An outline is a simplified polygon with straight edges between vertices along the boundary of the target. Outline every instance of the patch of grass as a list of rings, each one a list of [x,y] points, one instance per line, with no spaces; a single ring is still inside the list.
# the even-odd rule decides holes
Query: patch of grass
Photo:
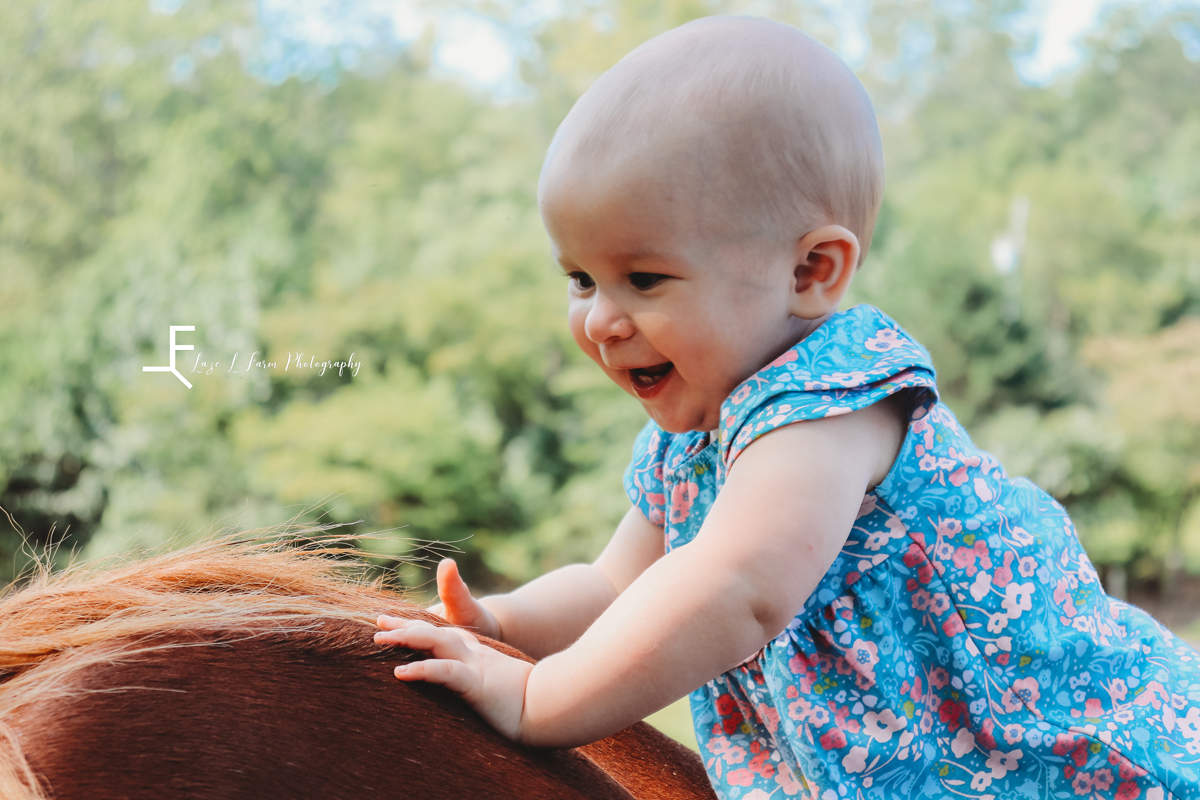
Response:
[[[692,723],[688,699],[685,697],[648,717],[645,721],[672,738],[693,750],[698,752],[698,747]]]

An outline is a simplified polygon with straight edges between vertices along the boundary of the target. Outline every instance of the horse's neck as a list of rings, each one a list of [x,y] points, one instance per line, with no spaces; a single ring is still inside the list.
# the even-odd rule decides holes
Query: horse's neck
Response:
[[[157,650],[78,675],[78,691],[29,704],[11,720],[23,751],[56,799],[127,796],[130,800],[170,797],[255,798],[267,797],[378,798],[415,797],[425,799],[517,797],[529,800],[712,798],[700,764],[644,725],[578,751],[533,751],[521,749],[494,732],[454,696],[437,686],[396,682],[390,671],[400,653],[375,647],[365,626],[349,622],[326,622],[315,632],[233,637],[216,646],[184,637],[177,647]]]

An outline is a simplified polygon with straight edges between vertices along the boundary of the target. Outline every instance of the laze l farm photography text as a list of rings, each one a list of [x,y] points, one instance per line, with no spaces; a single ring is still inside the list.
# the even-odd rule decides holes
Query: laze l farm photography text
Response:
[[[289,351],[281,357],[270,359],[256,351],[244,356],[240,353],[235,353],[225,361],[209,360],[201,350],[196,356],[188,372],[196,374],[210,375],[220,373],[236,376],[245,374],[255,369],[290,371],[310,371],[319,376],[324,376],[326,372],[335,370],[340,378],[347,372],[355,378],[358,374],[363,362],[355,360],[355,352],[343,360],[319,360],[317,356],[298,351]]]

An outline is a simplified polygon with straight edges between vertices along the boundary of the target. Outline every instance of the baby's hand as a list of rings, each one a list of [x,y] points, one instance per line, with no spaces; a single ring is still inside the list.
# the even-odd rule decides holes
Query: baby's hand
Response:
[[[437,577],[438,594],[441,602],[433,606],[429,610],[457,626],[469,628],[487,637],[502,641],[502,633],[496,617],[485,607],[473,597],[458,571],[456,562],[451,559],[444,559],[438,564]]]
[[[381,615],[376,622],[382,630],[373,636],[376,643],[391,644],[428,652],[431,658],[397,666],[394,671],[397,678],[406,681],[420,680],[443,685],[457,694],[470,705],[493,727],[508,738],[519,740],[526,684],[534,665],[510,657],[482,644],[468,632],[450,627],[439,627],[426,622]]]

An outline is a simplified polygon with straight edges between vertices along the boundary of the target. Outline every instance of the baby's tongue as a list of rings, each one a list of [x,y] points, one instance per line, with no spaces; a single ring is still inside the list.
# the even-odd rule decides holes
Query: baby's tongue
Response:
[[[630,371],[632,381],[639,386],[644,387],[652,386],[668,374],[673,369],[673,365],[670,361],[662,364],[649,367],[632,369]]]

